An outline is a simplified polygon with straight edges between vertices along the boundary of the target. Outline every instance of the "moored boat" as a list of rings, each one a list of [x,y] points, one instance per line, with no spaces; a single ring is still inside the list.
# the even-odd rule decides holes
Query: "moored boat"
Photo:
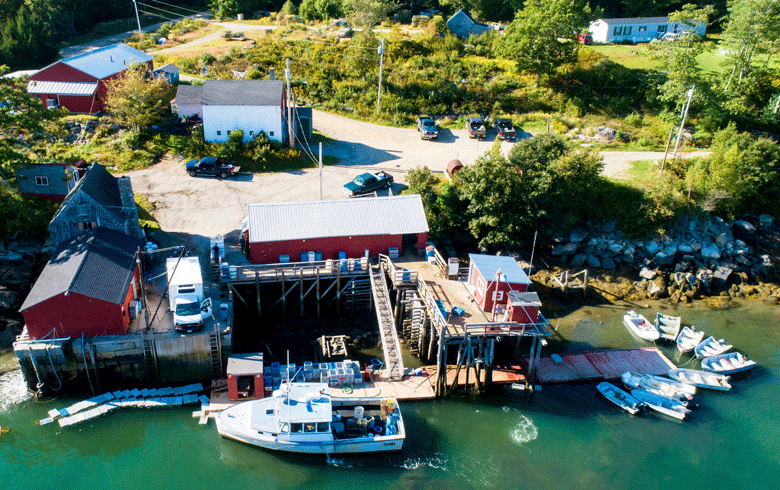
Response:
[[[637,388],[645,390],[658,395],[680,400],[691,400],[697,389],[690,385],[674,381],[670,379],[652,375],[630,372],[626,372],[622,374],[621,378],[625,386],[632,389]]]
[[[644,316],[633,311],[628,311],[623,318],[624,325],[633,333],[645,340],[653,342],[659,339],[660,335],[658,329],[645,318]]]
[[[716,340],[714,337],[710,336],[695,346],[694,350],[696,357],[701,358],[716,356],[722,354],[732,348],[732,345],[728,344],[724,339]]]
[[[730,390],[732,386],[729,382],[729,376],[718,374],[712,372],[680,368],[670,369],[668,374],[671,378],[684,383],[703,388],[725,391]]]
[[[705,333],[702,331],[696,330],[694,326],[689,327],[687,326],[682,328],[676,340],[677,349],[682,353],[686,353],[691,351],[703,340]]]
[[[637,414],[643,406],[642,402],[641,402],[623,390],[608,382],[602,382],[597,385],[597,390],[603,394],[607,399],[624,410],[632,414]]]
[[[681,317],[678,317],[657,313],[655,321],[655,325],[659,332],[660,338],[669,341],[675,341],[680,331],[681,325]]]
[[[675,400],[646,391],[642,389],[632,389],[630,393],[635,398],[642,402],[648,407],[653,410],[671,417],[681,420],[691,411],[685,405]]]
[[[401,451],[405,437],[405,429],[396,398],[369,397],[342,399],[332,399],[325,383],[293,383],[283,386],[270,397],[240,403],[222,411],[216,417],[217,430],[221,436],[249,444],[275,450],[303,453],[319,453],[323,454]]]
[[[738,352],[733,352],[705,358],[701,361],[702,367],[704,370],[720,374],[731,374],[751,369],[756,366],[755,361],[748,359],[748,357]]]

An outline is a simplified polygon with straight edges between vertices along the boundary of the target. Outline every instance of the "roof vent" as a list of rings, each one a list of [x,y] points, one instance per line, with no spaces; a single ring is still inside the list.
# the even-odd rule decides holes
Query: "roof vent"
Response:
[[[113,61],[113,57],[114,56],[110,55],[110,61],[113,62],[114,60]]]

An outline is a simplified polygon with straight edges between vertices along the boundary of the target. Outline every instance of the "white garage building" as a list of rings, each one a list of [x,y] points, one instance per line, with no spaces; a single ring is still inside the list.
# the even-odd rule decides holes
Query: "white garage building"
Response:
[[[204,82],[202,94],[202,113],[204,136],[205,141],[217,143],[227,141],[232,131],[243,130],[245,143],[261,132],[265,132],[270,140],[281,142],[287,140],[286,113],[286,91],[283,80],[208,80]]]

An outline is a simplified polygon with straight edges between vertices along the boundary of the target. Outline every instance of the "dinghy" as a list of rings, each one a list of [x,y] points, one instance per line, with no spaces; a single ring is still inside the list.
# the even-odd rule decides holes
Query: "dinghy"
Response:
[[[658,329],[661,339],[671,341],[675,341],[680,331],[681,325],[681,317],[678,317],[657,313],[655,321],[656,328]]]
[[[631,372],[624,372],[621,378],[625,386],[631,389],[636,388],[642,389],[658,395],[679,400],[691,400],[697,389],[690,385],[674,381],[668,378],[664,378],[656,376]]]
[[[716,340],[712,335],[695,346],[694,351],[697,358],[703,358],[715,356],[722,354],[732,348],[732,345],[728,344],[724,339]]]
[[[686,406],[674,400],[661,396],[655,394],[642,389],[631,389],[632,396],[642,402],[651,409],[668,416],[681,420],[683,420],[690,411]]]
[[[637,414],[643,406],[643,403],[621,389],[608,382],[602,382],[597,385],[597,389],[611,402],[632,414]]]
[[[623,323],[632,333],[645,340],[653,342],[659,339],[660,335],[658,329],[653,325],[643,316],[633,311],[628,311],[623,318]]]
[[[731,374],[751,369],[756,366],[755,362],[751,360],[746,356],[738,352],[732,352],[711,357],[707,357],[701,361],[704,370],[720,374]]]
[[[671,378],[684,383],[703,388],[727,391],[732,387],[729,383],[729,376],[718,374],[712,372],[689,369],[678,368],[672,369],[668,373]]]
[[[676,340],[678,350],[682,353],[686,353],[691,351],[704,339],[705,332],[696,330],[695,327],[686,327],[688,326],[682,328]]]

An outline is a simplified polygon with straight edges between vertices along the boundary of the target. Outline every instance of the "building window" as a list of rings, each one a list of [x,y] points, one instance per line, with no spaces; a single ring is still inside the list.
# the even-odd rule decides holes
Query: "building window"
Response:
[[[249,134],[250,138],[251,137],[254,135],[254,131],[250,131]]]
[[[661,33],[665,33],[667,29],[667,26],[665,25],[659,25],[658,28],[658,32]]]
[[[646,32],[647,30],[647,26],[639,26],[638,29],[638,33]]]
[[[484,294],[485,284],[485,282],[483,278],[482,277],[478,277],[477,282],[477,290],[480,294]]]
[[[274,136],[274,132],[272,131],[270,131],[269,134],[270,137],[273,137]]]
[[[630,26],[628,26],[624,28],[623,35],[627,36],[631,34],[632,30],[632,27]]]
[[[79,230],[88,230],[92,229],[96,227],[96,223],[94,222],[79,222],[78,224]]]
[[[673,31],[674,33],[678,32],[679,25],[677,24],[674,25],[674,29]]]
[[[220,136],[221,135],[221,131],[217,130],[219,131],[216,131],[217,136]]]
[[[617,36],[621,35],[622,31],[622,27],[615,27],[613,31],[613,35]]]
[[[228,137],[229,136],[231,135],[231,131],[229,129],[227,132]]]
[[[36,185],[39,186],[47,186],[49,185],[49,181],[47,176],[35,176],[34,179]]]

